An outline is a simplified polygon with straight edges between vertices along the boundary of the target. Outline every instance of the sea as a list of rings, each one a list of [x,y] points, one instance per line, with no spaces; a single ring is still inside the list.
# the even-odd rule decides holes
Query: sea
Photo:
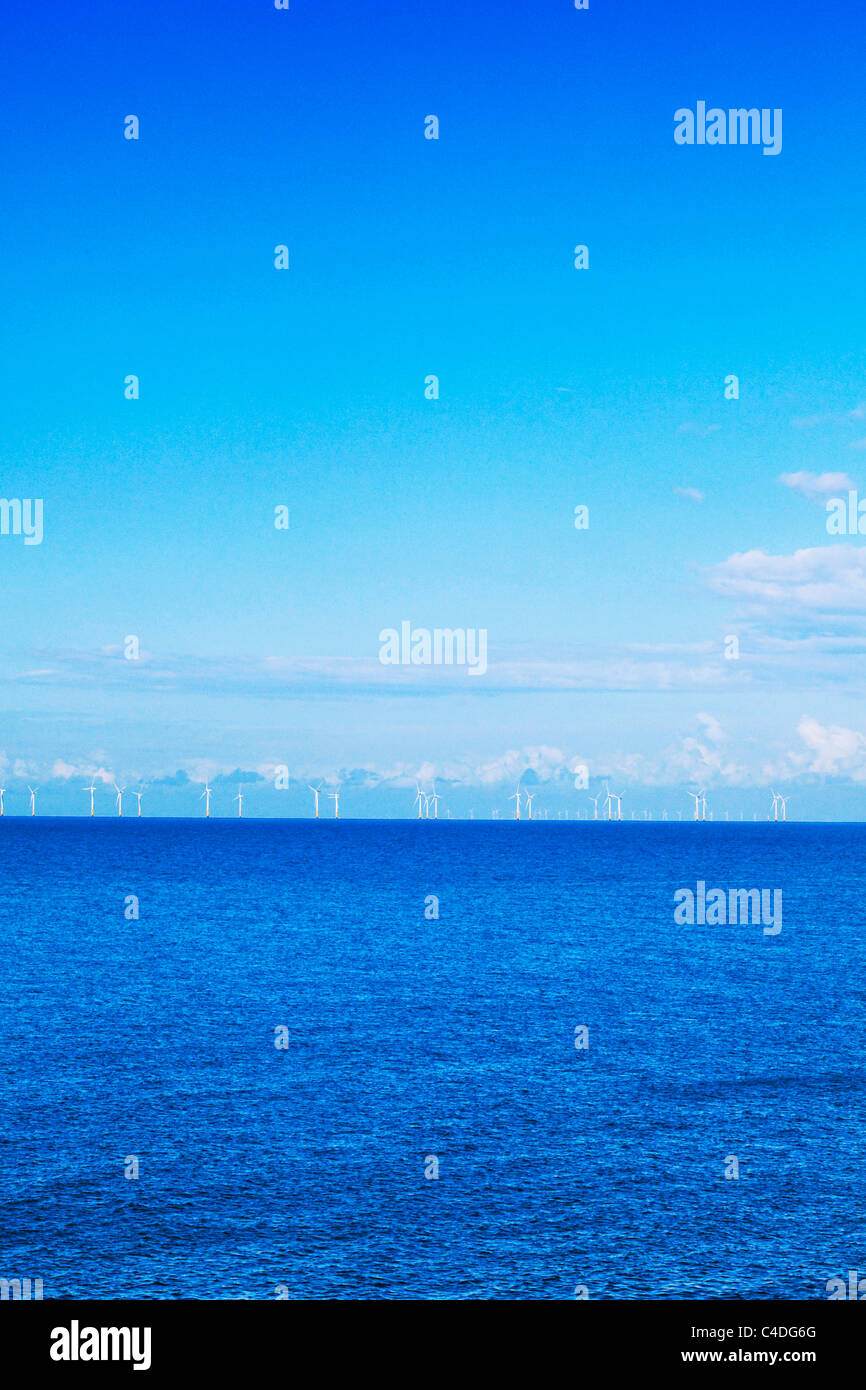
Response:
[[[2,1033],[0,1037],[0,1278],[42,1278],[45,1298],[317,1300],[827,1299],[827,1281],[866,1269],[866,978],[864,971],[864,828],[861,824],[18,818],[0,820]],[[782,931],[766,932],[760,922],[678,924],[673,895],[697,886],[781,890]]]

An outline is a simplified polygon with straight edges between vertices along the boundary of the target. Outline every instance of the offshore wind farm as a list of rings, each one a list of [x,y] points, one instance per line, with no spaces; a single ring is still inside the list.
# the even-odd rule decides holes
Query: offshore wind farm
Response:
[[[542,788],[517,786],[517,790],[477,811],[474,806],[458,812],[446,804],[433,779],[427,788],[415,781],[415,798],[408,802],[406,811],[387,814],[346,813],[344,788],[336,784],[332,790],[327,782],[305,783],[314,800],[309,812],[291,811],[286,819],[350,819],[485,820],[599,822],[622,822],[624,790],[613,791],[606,781],[599,793],[576,793],[570,804],[550,806],[534,804],[544,800]],[[694,813],[684,818],[682,806],[663,807],[657,814],[646,807],[631,810],[629,821],[714,822],[713,808],[708,806],[706,790],[685,790],[671,800],[691,798]],[[222,803],[212,786],[205,781],[197,799],[204,804],[198,815],[203,820],[222,818],[257,819],[255,811],[243,811],[252,794],[240,784],[232,797],[227,791]],[[114,782],[113,810],[99,808],[96,796],[105,788],[92,782],[81,789],[89,798],[89,808],[80,813],[94,819],[123,818],[123,795],[127,788]],[[789,797],[768,788],[770,803],[764,813],[735,811],[733,821],[768,821],[786,823]],[[38,816],[36,795],[40,788],[27,786],[29,801],[18,809],[7,807],[8,788],[0,787],[0,817]],[[137,801],[136,819],[146,818],[142,805],[145,788],[133,791]],[[333,804],[331,817],[320,814],[321,797]],[[733,823],[729,807],[724,813],[724,823]],[[269,810],[265,818],[280,819]],[[340,808],[341,795],[345,802],[342,814]]]

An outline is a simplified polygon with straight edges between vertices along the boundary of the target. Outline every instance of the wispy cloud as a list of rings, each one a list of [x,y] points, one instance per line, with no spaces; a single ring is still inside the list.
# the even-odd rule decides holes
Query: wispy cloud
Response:
[[[818,614],[866,614],[866,548],[842,544],[798,550],[790,555],[772,555],[760,550],[738,553],[705,571],[707,582],[714,591],[729,598],[745,599],[767,610],[781,608]]]
[[[800,493],[809,500],[823,500],[829,497],[852,489],[856,486],[847,473],[841,472],[826,472],[818,474],[807,471],[780,474],[779,480],[783,485]]]

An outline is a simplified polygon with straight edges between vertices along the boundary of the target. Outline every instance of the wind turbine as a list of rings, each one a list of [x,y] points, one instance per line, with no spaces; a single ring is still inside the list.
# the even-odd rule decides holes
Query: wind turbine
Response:
[[[525,794],[528,805],[528,819],[532,819],[532,800],[537,793],[531,793],[526,790]]]
[[[594,814],[593,819],[597,821],[598,819],[598,803],[601,798],[601,794],[596,796],[588,795],[588,799],[594,804]]]
[[[308,784],[308,789],[312,791],[314,795],[315,801],[314,818],[319,818],[319,795],[321,787],[321,783],[314,787],[310,784]]]
[[[5,816],[5,809],[3,799],[5,792],[5,788],[0,788],[0,816]]]
[[[433,789],[431,794],[431,798],[433,805],[433,818],[438,820],[438,802],[439,798],[435,788],[435,779],[432,785]]]
[[[703,789],[701,792],[702,809],[701,820],[705,821],[707,817],[707,806],[705,792]]]
[[[242,819],[242,812],[243,796],[240,785],[238,793],[234,799],[238,802],[238,817]],[[316,790],[316,816],[318,816],[318,793]]]
[[[782,796],[781,793],[778,797],[778,801],[781,802],[782,808],[782,821],[786,821],[786,804],[789,797],[787,796]]]
[[[90,816],[94,817],[94,797],[95,787],[92,783],[89,788],[82,789],[90,792]]]
[[[335,818],[339,818],[339,802],[340,790],[339,789],[334,793],[329,793],[330,798],[334,800],[335,804]]]
[[[516,800],[515,815],[515,819],[520,820],[520,800],[521,794],[519,786],[516,792],[507,798],[510,800]]]
[[[779,796],[771,788],[771,793],[773,801],[773,820],[778,821],[778,806]]]
[[[622,820],[621,805],[622,794],[607,792],[610,799],[616,800],[617,804],[617,813],[616,820]]]
[[[40,789],[27,787],[30,792],[30,801],[31,815],[35,817],[36,811],[35,804],[36,792]]]
[[[136,795],[138,803],[137,816],[140,818],[142,814],[141,806],[141,802],[143,794],[143,788],[133,793]]]
[[[695,801],[695,809],[694,820],[697,821],[700,819],[699,809],[700,805],[701,793],[696,793],[688,792],[687,794],[693,797]]]
[[[418,812],[418,819],[422,818],[422,805],[424,798],[420,785],[421,784],[416,783],[416,797],[413,806],[417,804]]]
[[[117,786],[115,781],[114,786],[117,794],[116,799],[117,812],[118,816],[122,816],[122,794],[125,789]]]
[[[204,791],[203,792],[199,799],[206,799],[206,809],[205,813],[207,819],[210,815],[210,799],[212,794],[212,790],[206,782]]]

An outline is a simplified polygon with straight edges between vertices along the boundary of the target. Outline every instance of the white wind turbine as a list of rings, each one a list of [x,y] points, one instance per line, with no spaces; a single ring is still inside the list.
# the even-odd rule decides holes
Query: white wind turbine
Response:
[[[321,784],[314,786],[308,783],[308,789],[312,791],[315,799],[314,818],[319,818],[319,795],[321,788]]]
[[[116,791],[116,804],[118,816],[122,816],[122,794],[126,787],[120,788],[116,782],[113,784]]]
[[[30,793],[30,811],[32,816],[35,816],[36,812],[36,807],[35,803],[36,799],[36,793],[39,789],[38,787],[34,789],[28,786],[28,789]]]
[[[700,818],[699,810],[700,806],[701,793],[696,793],[688,792],[687,794],[693,797],[695,801],[694,820],[698,821]]]
[[[438,820],[438,802],[439,798],[435,788],[435,779],[432,784],[432,791],[430,799],[433,805],[433,818]]]
[[[701,794],[702,811],[701,820],[704,821],[707,819],[707,805],[706,801],[705,790],[702,789]]]
[[[778,804],[779,798],[775,791],[771,789],[771,792],[773,804],[773,820],[778,821]]]
[[[138,805],[137,808],[137,816],[139,819],[142,815],[141,803],[144,789],[142,788],[134,792],[134,794],[137,798]]]
[[[212,790],[206,782],[205,784],[205,788],[199,799],[206,799],[206,808],[205,813],[207,819],[210,815],[210,799],[212,794]]]
[[[0,788],[0,816],[5,816],[5,808],[3,799],[5,792],[5,788]]]
[[[327,794],[335,801],[335,818],[339,818],[339,802],[340,792],[339,788],[336,792]]]
[[[507,799],[516,801],[515,814],[515,819],[520,820],[521,792],[519,786],[516,792]]]
[[[594,814],[593,819],[597,821],[598,819],[598,803],[601,798],[601,794],[596,796],[588,795],[588,799],[594,804]]]
[[[412,807],[417,806],[418,810],[417,818],[422,818],[422,811],[424,796],[420,784],[416,783],[416,797]]]
[[[527,790],[525,793],[528,809],[528,819],[532,820],[532,800],[537,793],[531,793]]]
[[[783,796],[780,794],[777,799],[781,803],[782,809],[782,815],[781,817],[782,821],[786,821],[786,806],[789,796]]]
[[[242,812],[243,796],[240,785],[238,792],[234,800],[238,801],[238,818],[242,818]],[[316,796],[316,816],[318,816],[318,793]]]
[[[622,820],[622,808],[621,806],[622,794],[614,793],[608,793],[612,798],[616,800],[617,804],[617,813],[616,820]]]
[[[94,799],[95,787],[92,783],[89,788],[82,789],[90,793],[90,816],[94,817]]]

